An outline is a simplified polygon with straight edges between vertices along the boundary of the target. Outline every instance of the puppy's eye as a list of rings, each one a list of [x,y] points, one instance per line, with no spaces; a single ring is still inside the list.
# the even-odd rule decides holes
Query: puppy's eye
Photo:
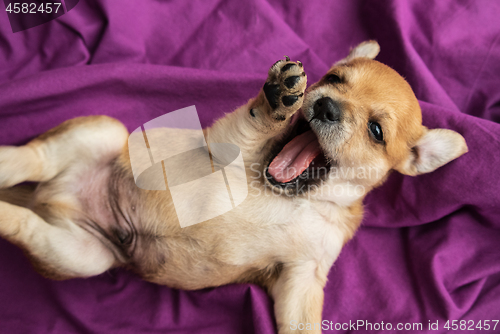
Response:
[[[326,79],[329,83],[336,84],[341,83],[342,81],[340,77],[338,75],[334,74],[331,74],[327,76]]]
[[[379,123],[373,122],[369,122],[368,125],[370,131],[372,135],[375,139],[376,140],[380,142],[383,142],[383,134],[382,129]]]

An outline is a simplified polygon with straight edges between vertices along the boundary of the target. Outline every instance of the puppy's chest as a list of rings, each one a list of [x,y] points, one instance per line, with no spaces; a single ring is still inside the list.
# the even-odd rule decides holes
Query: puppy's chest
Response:
[[[342,230],[338,228],[335,222],[342,216],[333,206],[329,208],[327,216],[312,203],[308,201],[292,215],[291,222],[292,230],[289,239],[297,238],[301,238],[301,245],[305,254],[308,254],[310,258],[319,261],[327,261],[331,258],[336,258],[343,244],[344,236]]]
[[[328,265],[336,258],[342,246],[344,237],[342,232],[337,226],[320,214],[314,206],[309,201],[295,200],[292,205],[288,199],[284,204],[278,201],[270,201],[275,205],[269,205],[263,208],[260,213],[254,215],[254,219],[261,220],[250,223],[260,227],[247,234],[243,235],[240,244],[246,246],[233,248],[236,252],[225,253],[231,256],[230,263],[243,265],[255,262],[261,262],[266,259],[279,262],[291,262],[299,260],[310,260]]]

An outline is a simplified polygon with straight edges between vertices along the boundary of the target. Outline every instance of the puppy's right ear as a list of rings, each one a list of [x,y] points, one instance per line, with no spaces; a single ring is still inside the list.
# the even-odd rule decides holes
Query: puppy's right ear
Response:
[[[380,51],[380,47],[378,43],[373,40],[363,42],[357,46],[353,49],[351,51],[347,57],[343,59],[335,64],[341,64],[346,63],[356,58],[363,57],[373,59],[377,56]]]

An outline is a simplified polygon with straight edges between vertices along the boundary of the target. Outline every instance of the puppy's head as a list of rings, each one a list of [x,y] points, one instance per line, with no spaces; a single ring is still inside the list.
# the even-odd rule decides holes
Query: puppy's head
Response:
[[[410,86],[396,71],[374,60],[379,51],[377,42],[369,41],[361,44],[350,52],[348,57],[336,63],[322,79],[308,88],[302,109],[302,114],[295,118],[286,146],[276,155],[269,167],[268,178],[274,186],[283,188],[291,192],[310,191],[312,185],[317,195],[346,205],[362,197],[371,189],[384,181],[388,172],[394,169],[404,174],[415,175],[431,172],[468,151],[464,138],[454,131],[443,129],[429,130],[423,126],[419,104]]]

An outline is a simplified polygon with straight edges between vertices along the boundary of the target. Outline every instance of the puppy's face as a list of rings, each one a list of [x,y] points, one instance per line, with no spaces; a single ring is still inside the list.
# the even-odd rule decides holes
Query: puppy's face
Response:
[[[382,182],[390,170],[395,169],[405,174],[414,175],[429,172],[468,151],[465,142],[459,134],[449,130],[427,130],[421,123],[421,112],[418,101],[409,85],[396,71],[372,59],[378,54],[379,48],[377,42],[365,42],[353,50],[350,55],[333,66],[322,79],[308,88],[302,109],[302,115],[298,115],[294,121],[291,138],[268,166],[272,184],[293,193],[297,190],[310,192],[312,187],[316,196],[327,198],[346,205],[363,196],[371,189]],[[301,184],[308,186],[300,189]]]

